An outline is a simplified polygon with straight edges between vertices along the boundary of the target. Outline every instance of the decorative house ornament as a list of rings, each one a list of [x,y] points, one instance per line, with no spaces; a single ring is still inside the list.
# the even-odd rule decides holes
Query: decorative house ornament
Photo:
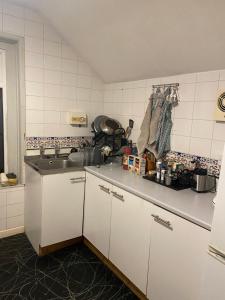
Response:
[[[221,121],[225,122],[225,91],[220,91],[216,102],[215,116],[215,120],[217,121]]]

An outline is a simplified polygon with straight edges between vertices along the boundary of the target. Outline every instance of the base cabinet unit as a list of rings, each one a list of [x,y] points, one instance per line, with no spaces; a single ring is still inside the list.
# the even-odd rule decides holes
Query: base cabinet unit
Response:
[[[112,195],[112,207],[111,224],[110,247],[109,258],[112,263],[121,270],[123,274],[127,276],[145,295],[146,293],[149,254],[150,238],[150,225],[151,225],[149,216],[151,215],[152,205],[146,201],[132,194],[113,186]]]
[[[26,165],[26,177],[25,200],[25,231],[35,250],[39,255],[39,246],[41,248],[82,236],[83,209],[85,177],[85,172],[72,172],[42,176],[30,167]]]
[[[87,172],[86,177],[85,205],[84,208],[84,230],[83,234],[104,256],[108,258],[109,254],[110,227],[111,217],[111,193],[112,185]]]
[[[179,217],[158,207],[154,206],[152,217],[151,240],[150,250],[149,269],[147,297],[152,300],[166,300],[170,299],[175,300],[198,300],[199,294],[199,289],[202,277],[205,254],[207,250],[210,232]]]

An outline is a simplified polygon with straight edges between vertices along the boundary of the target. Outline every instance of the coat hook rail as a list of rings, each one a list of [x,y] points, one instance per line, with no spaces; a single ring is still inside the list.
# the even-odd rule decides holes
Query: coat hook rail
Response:
[[[179,85],[179,83],[173,83],[169,84],[161,84],[151,86],[154,88],[158,88],[173,87],[178,87]]]

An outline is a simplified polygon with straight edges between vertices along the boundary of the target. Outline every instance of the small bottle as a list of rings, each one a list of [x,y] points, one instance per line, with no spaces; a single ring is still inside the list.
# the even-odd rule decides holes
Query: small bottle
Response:
[[[161,161],[157,161],[156,166],[156,181],[159,182],[160,182],[161,172],[161,168],[162,162]]]
[[[163,169],[161,171],[161,180],[160,180],[163,185],[165,180],[165,175],[166,171],[167,170]]]

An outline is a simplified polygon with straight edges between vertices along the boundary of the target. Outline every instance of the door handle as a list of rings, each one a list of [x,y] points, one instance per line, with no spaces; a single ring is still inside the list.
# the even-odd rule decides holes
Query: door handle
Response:
[[[158,215],[153,214],[151,215],[154,219],[154,221],[158,223],[171,230],[173,230],[173,228],[170,221],[165,220],[159,217]]]
[[[70,180],[71,184],[83,182],[85,182],[85,177],[76,177],[74,178],[70,178]]]
[[[111,192],[113,196],[114,197],[124,202],[125,201],[124,196],[119,194],[116,192],[113,191]]]
[[[110,194],[110,189],[105,187],[106,186],[100,185],[99,184],[100,189],[105,192],[109,194]]]

